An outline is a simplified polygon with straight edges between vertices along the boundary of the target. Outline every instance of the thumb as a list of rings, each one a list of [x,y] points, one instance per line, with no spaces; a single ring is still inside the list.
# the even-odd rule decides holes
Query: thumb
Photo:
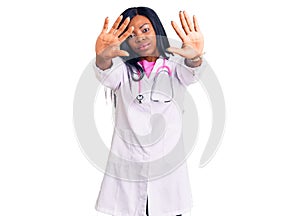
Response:
[[[112,56],[129,56],[129,53],[127,51],[121,50],[113,50],[112,54],[114,55]]]
[[[168,49],[167,47],[167,51],[173,53],[173,54],[177,54],[181,56],[184,56],[185,54],[184,50],[180,48],[173,47],[169,47]]]

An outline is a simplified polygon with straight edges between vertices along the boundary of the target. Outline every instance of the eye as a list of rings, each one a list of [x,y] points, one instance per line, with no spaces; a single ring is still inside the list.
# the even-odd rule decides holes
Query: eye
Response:
[[[128,36],[127,39],[131,39],[135,37],[135,34],[132,34]]]
[[[150,28],[145,28],[141,31],[144,33],[148,32],[149,30],[150,32]]]

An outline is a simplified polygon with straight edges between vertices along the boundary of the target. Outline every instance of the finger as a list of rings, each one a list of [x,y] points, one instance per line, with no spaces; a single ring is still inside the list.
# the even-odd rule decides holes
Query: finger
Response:
[[[134,28],[132,25],[126,32],[119,37],[119,39],[120,43],[121,43],[127,39],[129,35],[133,32]]]
[[[119,36],[121,35],[128,25],[130,21],[130,19],[128,16],[123,23],[118,30],[117,29],[116,35]]]
[[[104,23],[103,28],[101,32],[101,33],[105,33],[107,31],[109,23],[109,17],[106,17]]]
[[[117,29],[121,21],[123,16],[121,15],[120,15],[115,22],[109,32],[109,34],[114,33]]]
[[[114,54],[112,55],[116,57],[117,56],[129,56],[129,53],[127,51],[121,50],[113,50],[112,54]]]
[[[167,48],[167,51],[172,53],[177,54],[181,56],[184,56],[185,53],[184,52],[181,48],[172,47],[168,47],[170,48]]]
[[[196,32],[200,32],[200,27],[199,27],[197,19],[195,15],[193,17],[194,28]]]
[[[184,17],[186,21],[187,25],[189,29],[189,31],[194,31],[193,25],[190,18],[189,17],[189,16],[186,11],[183,12],[184,16]]]
[[[179,15],[181,24],[183,29],[186,34],[187,34],[191,31],[190,30],[188,26],[187,21],[186,21],[184,13],[181,11],[180,11]]]
[[[171,24],[176,33],[182,41],[185,41],[186,35],[184,33],[179,27],[176,23],[177,22],[171,21]]]

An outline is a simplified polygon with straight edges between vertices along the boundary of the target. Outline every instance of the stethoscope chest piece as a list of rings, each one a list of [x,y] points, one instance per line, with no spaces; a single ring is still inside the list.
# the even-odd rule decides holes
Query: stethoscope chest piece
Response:
[[[144,96],[140,94],[136,96],[136,98],[141,105],[143,98],[144,100]]]

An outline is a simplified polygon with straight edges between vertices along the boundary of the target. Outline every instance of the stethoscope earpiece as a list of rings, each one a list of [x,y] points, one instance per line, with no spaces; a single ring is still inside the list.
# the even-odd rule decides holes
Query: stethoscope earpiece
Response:
[[[141,80],[144,76],[144,72],[142,73],[141,74],[139,70],[138,73],[134,73],[133,71],[132,75],[132,79],[137,82]]]

